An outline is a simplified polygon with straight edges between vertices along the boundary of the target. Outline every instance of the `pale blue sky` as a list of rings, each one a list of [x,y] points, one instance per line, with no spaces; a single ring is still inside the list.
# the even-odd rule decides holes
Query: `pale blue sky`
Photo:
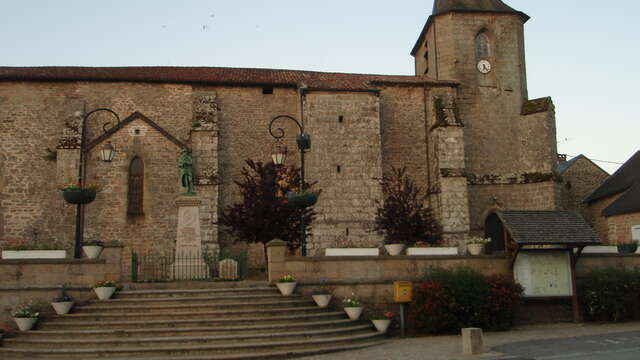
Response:
[[[413,64],[409,53],[432,8],[432,0],[383,1],[379,0],[270,1],[254,0],[217,1],[183,0],[0,0],[0,42],[2,46],[1,66],[137,66],[141,65],[259,67],[344,72],[394,74],[412,74]],[[623,162],[640,149],[637,88],[640,83],[639,16],[640,2],[636,0],[504,0],[507,4],[533,17],[526,25],[527,66],[530,98],[552,96],[557,110],[559,152],[574,155],[582,153],[595,159]],[[610,172],[617,168],[616,164],[598,163]]]

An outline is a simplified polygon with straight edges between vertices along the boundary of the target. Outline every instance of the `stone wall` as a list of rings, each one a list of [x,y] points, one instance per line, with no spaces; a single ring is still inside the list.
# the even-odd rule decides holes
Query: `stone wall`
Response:
[[[83,301],[95,297],[91,288],[94,283],[105,280],[112,280],[121,284],[129,280],[126,273],[122,271],[121,263],[122,247],[105,247],[102,253],[98,259],[56,260],[0,260],[0,324],[5,323],[13,327],[13,323],[11,313],[17,305],[30,302],[47,312],[51,312],[50,300],[59,295],[63,287],[69,290],[69,294],[77,301]]]
[[[635,226],[640,225],[640,212],[635,213],[607,217],[606,220],[608,227],[608,241],[613,244],[632,241],[632,227]]]
[[[311,134],[312,148],[307,156],[306,179],[310,181],[317,181],[322,194],[315,208],[318,214],[313,227],[313,237],[310,242],[309,250],[310,254],[318,253],[322,248],[331,247],[338,241],[347,241],[357,244],[380,244],[381,238],[371,231],[377,201],[382,199],[379,182],[382,177],[382,155],[380,129],[380,99],[376,92],[344,93],[318,92],[306,93],[304,104],[305,114],[305,131]]]
[[[565,186],[565,198],[564,207],[579,212],[590,224],[592,221],[587,205],[583,201],[605,181],[610,175],[587,158],[581,157],[574,162],[562,175]]]
[[[602,215],[602,211],[610,205],[622,195],[622,194],[617,194],[607,198],[604,198],[588,204],[588,209],[590,216],[592,226],[594,230],[598,235],[603,243],[604,244],[615,243],[614,240],[610,238],[608,218]]]

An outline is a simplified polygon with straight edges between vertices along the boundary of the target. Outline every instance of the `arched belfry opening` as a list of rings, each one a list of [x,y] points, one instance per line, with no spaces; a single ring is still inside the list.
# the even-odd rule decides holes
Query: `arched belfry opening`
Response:
[[[485,223],[485,234],[484,234],[486,238],[491,238],[491,242],[486,246],[486,251],[488,254],[501,253],[505,253],[505,231],[504,226],[501,220],[497,214],[493,212],[486,218]]]
[[[127,215],[130,216],[140,216],[144,215],[143,201],[144,199],[144,164],[141,158],[136,155],[131,161],[129,168],[128,187],[128,192]]]
[[[476,60],[489,59],[490,55],[490,43],[489,38],[485,32],[482,31],[476,36],[475,43]]]

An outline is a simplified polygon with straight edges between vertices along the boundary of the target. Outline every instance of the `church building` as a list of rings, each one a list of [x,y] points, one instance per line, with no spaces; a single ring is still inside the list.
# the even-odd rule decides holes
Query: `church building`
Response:
[[[285,114],[299,121],[311,138],[311,148],[305,155],[305,177],[323,190],[315,209],[318,214],[308,246],[310,254],[322,254],[322,250],[345,238],[354,243],[379,243],[383,240],[371,231],[377,201],[382,197],[379,180],[392,167],[407,167],[408,174],[429,193],[429,203],[441,224],[446,242],[460,244],[470,235],[485,235],[485,224],[495,211],[561,210],[563,185],[554,170],[558,164],[554,107],[550,98],[530,99],[528,95],[523,27],[530,17],[499,0],[437,0],[410,53],[415,57],[415,76],[352,74],[305,71],[211,67],[0,67],[0,245],[32,239],[56,240],[73,249],[76,207],[63,201],[58,186],[77,181],[79,172],[100,187],[95,201],[84,206],[84,240],[120,241],[125,248],[164,251],[175,247],[178,218],[177,200],[183,192],[178,164],[183,149],[192,153],[200,235],[204,248],[217,249],[232,242],[214,223],[223,209],[238,200],[237,180],[246,159],[269,162],[274,141],[268,130],[271,119]],[[296,149],[297,124],[282,120],[283,139],[290,150],[287,162],[299,165]],[[115,155],[110,162],[101,161],[101,150],[115,148]],[[85,137],[86,160],[81,170],[81,137]]]

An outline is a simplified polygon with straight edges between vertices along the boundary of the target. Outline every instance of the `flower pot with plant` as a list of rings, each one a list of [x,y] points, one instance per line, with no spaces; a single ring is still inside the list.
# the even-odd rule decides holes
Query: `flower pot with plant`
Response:
[[[29,304],[25,306],[21,306],[14,312],[13,316],[16,323],[20,331],[27,331],[31,330],[36,323],[39,317],[39,312],[35,312]]]
[[[396,256],[401,255],[401,254],[405,247],[405,244],[399,241],[395,240],[388,240],[390,241],[385,241],[385,245],[384,246],[387,252],[390,256]]]
[[[326,284],[326,279],[321,279],[322,283],[321,288],[317,289],[312,292],[312,297],[317,306],[321,308],[327,308],[330,303],[332,296],[331,292]]]
[[[65,259],[67,254],[65,249],[65,245],[54,239],[47,240],[35,238],[31,241],[21,241],[9,246],[4,246],[1,253],[2,259]]]
[[[438,244],[432,244],[422,241],[418,241],[411,247],[407,249],[407,256],[453,256],[458,255],[458,247],[450,247],[442,246]]]
[[[100,281],[93,285],[93,289],[96,294],[100,300],[109,300],[116,290],[117,286],[115,282],[110,280]]]
[[[72,183],[60,187],[60,189],[63,193],[63,197],[68,203],[73,204],[86,204],[90,203],[95,200],[97,191],[97,186],[93,184],[88,184]]]
[[[385,238],[385,246],[390,255],[400,254],[402,250],[400,243],[410,247],[418,242],[424,242],[430,244],[439,244],[442,240],[442,233],[441,228],[427,204],[428,192],[416,185],[414,180],[407,173],[406,168],[397,169],[392,167],[391,171],[385,174],[380,182],[383,199],[378,201],[372,231]]]
[[[72,307],[74,303],[72,298],[66,294],[66,290],[63,290],[61,294],[53,299],[51,304],[57,314],[60,315],[68,314]]]
[[[466,244],[467,244],[467,251],[470,255],[479,256],[477,255],[482,255],[484,253],[485,245],[491,242],[491,238],[486,238],[475,236],[469,239]]]
[[[82,248],[84,252],[90,260],[91,259],[95,259],[99,257],[104,247],[104,243],[101,241],[95,240],[91,240],[93,241],[85,242],[83,243]]]
[[[325,256],[379,256],[380,250],[377,243],[362,241],[357,242],[350,239],[345,235],[340,235],[331,247],[325,249]]]
[[[362,314],[363,308],[361,303],[359,299],[353,293],[351,296],[344,299],[343,304],[344,310],[348,316],[350,320],[355,320],[359,319],[360,315]]]
[[[278,280],[277,284],[276,284],[278,288],[282,295],[287,296],[291,295],[296,287],[297,283],[294,276],[290,274],[287,274]]]
[[[635,254],[638,248],[638,244],[636,240],[631,242],[621,243],[617,244],[617,249],[618,253],[623,254]]]
[[[369,318],[372,322],[378,332],[382,333],[386,332],[393,318],[394,314],[388,311],[383,312],[376,312],[372,314]]]

